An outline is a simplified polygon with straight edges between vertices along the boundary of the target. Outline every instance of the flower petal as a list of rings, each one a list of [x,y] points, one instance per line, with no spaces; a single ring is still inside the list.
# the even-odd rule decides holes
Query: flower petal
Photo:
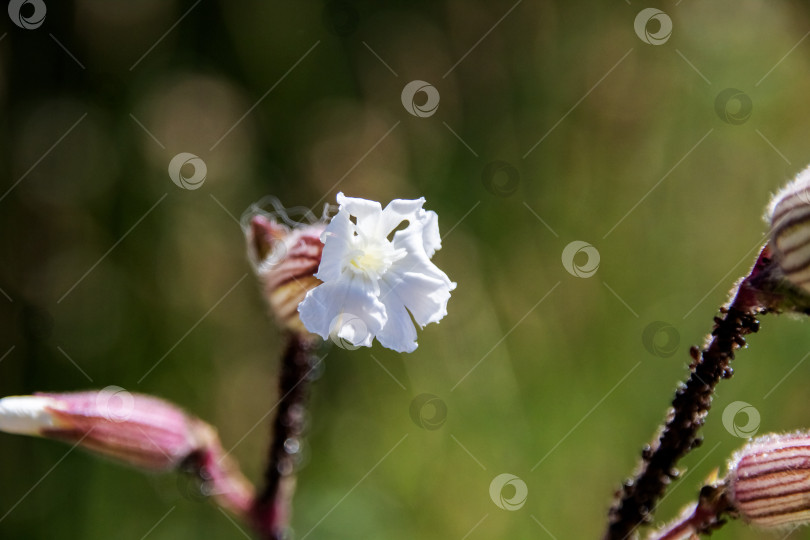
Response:
[[[314,276],[323,281],[333,281],[339,279],[343,271],[346,259],[353,247],[351,241],[353,237],[355,225],[351,221],[347,212],[341,209],[332,219],[321,236],[324,246],[317,274]]]
[[[439,233],[438,222],[438,217],[436,213],[432,211],[426,211],[422,221],[423,226],[422,235],[423,244],[427,257],[431,258],[437,250],[441,249],[441,237]]]
[[[309,291],[298,309],[302,321],[307,330],[320,336],[325,340],[331,336],[349,341],[353,346],[371,346],[373,338],[386,324],[387,318],[385,307],[377,298],[368,284],[358,277],[345,277],[334,281],[327,282]]]
[[[417,334],[410,315],[398,299],[386,305],[386,312],[388,315],[388,320],[383,328],[376,336],[382,346],[398,352],[413,352],[418,346],[416,340]]]
[[[403,199],[396,199],[391,201],[382,212],[381,218],[379,222],[377,233],[380,236],[386,237],[397,227],[404,221],[409,221],[408,227],[419,226],[421,221],[420,214],[426,214],[422,208],[425,198],[411,200]]]
[[[396,306],[403,306],[408,309],[417,323],[422,327],[433,322],[439,322],[447,313],[447,304],[450,297],[451,286],[455,288],[455,284],[446,282],[442,279],[418,272],[408,272],[400,273],[392,269],[383,279],[382,295],[380,299],[383,303],[389,316]],[[437,267],[436,271],[441,272]]]
[[[455,283],[451,282],[447,275],[431,262],[426,250],[427,246],[424,241],[424,230],[420,227],[409,228],[395,233],[393,244],[396,249],[404,249],[408,255],[398,261],[392,271],[399,274],[411,272],[424,274],[442,281],[452,290],[456,287]]]
[[[341,191],[337,196],[337,200],[339,204],[340,211],[344,211],[356,218],[357,228],[367,234],[375,234],[382,212],[382,208],[379,202],[359,198],[345,197]]]

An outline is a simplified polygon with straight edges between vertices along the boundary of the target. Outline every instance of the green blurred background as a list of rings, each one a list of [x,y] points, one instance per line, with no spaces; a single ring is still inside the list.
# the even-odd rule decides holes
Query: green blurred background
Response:
[[[26,31],[2,16],[0,46],[0,227],[0,395],[118,386],[168,398],[213,423],[250,478],[259,479],[269,427],[260,420],[276,401],[275,375],[282,338],[270,321],[245,257],[242,232],[235,220],[251,203],[270,193],[289,206],[320,207],[338,192],[378,200],[423,197],[439,215],[445,245],[433,260],[458,283],[445,320],[420,332],[418,351],[403,356],[380,348],[329,351],[324,374],[313,387],[307,465],[301,472],[293,522],[299,538],[357,539],[598,538],[612,494],[662,419],[676,384],[687,374],[688,345],[701,343],[731,285],[753,260],[766,228],[761,216],[770,194],[809,162],[810,48],[807,4],[797,2],[682,2],[658,5],[673,22],[672,36],[661,45],[647,44],[633,30],[643,3],[484,2],[480,1],[403,2],[47,1],[47,17],[40,27]],[[175,476],[146,476],[53,442],[0,434],[0,538],[121,539],[244,538],[231,521]],[[740,400],[760,411],[760,433],[809,427],[810,329],[806,322],[768,316],[734,364],[736,375],[721,385],[703,433],[706,443],[684,461],[685,471],[656,513],[664,521],[694,498],[703,479],[745,441],[723,428],[722,410]],[[205,184],[194,191],[176,188],[166,170],[178,152],[194,152],[208,165]],[[399,92],[412,80],[428,81],[442,96],[436,114],[420,118],[406,111]],[[518,511],[500,510],[489,497],[490,481],[509,472],[526,482],[529,497]],[[575,277],[561,265],[562,249],[575,239],[593,244],[601,264],[591,278]],[[445,423],[425,430],[410,418],[411,401],[423,392],[437,396],[448,407]],[[733,522],[713,538],[759,539],[767,534]],[[738,88],[753,104],[749,115],[742,97],[715,104],[726,88]],[[657,320],[671,325],[644,344],[644,330]],[[810,538],[810,531],[798,530],[788,538]]]

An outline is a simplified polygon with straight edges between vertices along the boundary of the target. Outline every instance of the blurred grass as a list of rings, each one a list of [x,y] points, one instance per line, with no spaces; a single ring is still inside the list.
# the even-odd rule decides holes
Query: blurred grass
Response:
[[[425,196],[446,235],[436,263],[458,282],[446,320],[421,332],[418,352],[404,357],[382,349],[329,352],[324,375],[313,388],[308,465],[301,471],[294,523],[300,538],[349,538],[595,538],[603,528],[611,493],[635,466],[636,456],[662,418],[677,382],[685,377],[689,344],[700,344],[733,281],[745,272],[766,227],[760,218],[770,193],[805,165],[810,56],[804,3],[721,2],[661,6],[673,18],[674,34],[664,46],[647,46],[632,31],[639,6],[523,2],[473,48],[512,6],[512,2],[279,3],[49,2],[46,23],[38,30],[22,31],[4,18],[0,42],[1,186],[0,285],[13,301],[0,298],[0,356],[0,389],[2,395],[116,385],[169,398],[215,424],[250,478],[259,478],[268,427],[260,419],[276,401],[274,375],[281,338],[269,322],[249,271],[240,228],[231,218],[267,193],[292,206],[333,202],[336,191],[379,200]],[[221,513],[189,496],[175,477],[146,477],[51,442],[0,435],[0,538],[238,538],[242,535]],[[761,411],[763,433],[810,426],[806,390],[810,333],[803,321],[768,316],[734,364],[736,376],[720,386],[701,449],[685,459],[685,476],[675,484],[656,515],[663,521],[694,497],[703,479],[744,442],[727,434],[719,418],[727,403],[745,400]],[[185,151],[200,155],[209,167],[205,185],[195,192],[176,189],[165,172],[172,155]],[[415,78],[433,83],[442,95],[438,112],[428,119],[410,116],[400,104],[401,87]],[[526,481],[530,495],[520,512],[500,511],[489,498],[489,481],[507,471]],[[596,276],[581,280],[564,271],[559,254],[574,239],[592,243],[602,258]],[[448,421],[438,430],[422,430],[409,419],[410,401],[421,392],[438,395],[448,405]],[[754,113],[743,125],[727,125],[714,113],[715,96],[730,86],[750,95]],[[644,327],[656,320],[670,322],[680,333],[679,351],[665,360],[649,353],[640,341]],[[481,176],[488,162],[506,160],[519,172],[518,190],[505,198],[487,191]],[[713,537],[753,539],[763,534],[734,522]],[[236,283],[234,290],[183,340],[185,334]],[[85,118],[40,161],[44,154],[85,112]],[[102,261],[59,303],[60,298],[98,261]],[[58,40],[86,67],[82,69],[54,41]],[[73,366],[57,348],[67,352],[92,381]],[[148,51],[189,8],[188,16]],[[316,43],[309,55],[282,77]]]

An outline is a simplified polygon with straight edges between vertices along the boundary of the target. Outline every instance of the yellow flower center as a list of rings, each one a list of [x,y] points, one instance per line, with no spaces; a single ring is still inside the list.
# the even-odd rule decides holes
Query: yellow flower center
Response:
[[[402,258],[406,255],[406,250],[402,249],[395,249],[392,243],[385,238],[378,239],[361,236],[355,236],[356,248],[352,253],[349,259],[349,267],[357,273],[361,273],[373,278],[378,278],[387,272],[394,262]]]

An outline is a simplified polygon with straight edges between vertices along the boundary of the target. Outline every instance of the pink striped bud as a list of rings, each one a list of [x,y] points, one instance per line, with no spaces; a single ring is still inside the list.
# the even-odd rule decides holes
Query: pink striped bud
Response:
[[[775,262],[778,263],[785,276],[796,286],[800,288],[806,293],[810,293],[810,166],[798,174],[796,178],[775,195],[768,209],[767,217],[771,227],[771,246]]]
[[[735,454],[729,466],[729,474],[727,478],[728,496],[732,506],[746,522],[763,527],[777,527],[794,524],[810,524],[810,433],[799,432],[785,435],[768,435],[755,439]]]
[[[0,430],[8,433],[34,435],[63,441],[126,464],[156,472],[177,469],[195,473],[203,483],[204,495],[210,495],[222,506],[238,514],[244,514],[249,510],[253,495],[253,488],[222,449],[214,428],[170,403],[151,396],[130,393],[120,387],[108,387],[102,390],[72,393],[42,393],[31,396],[13,396],[0,399]]]
[[[298,315],[298,306],[309,291],[322,282],[313,276],[318,271],[323,247],[321,236],[328,220],[328,205],[324,211],[324,216],[319,220],[308,210],[291,210],[290,213],[299,213],[302,217],[300,221],[293,221],[277,200],[270,198],[267,203],[274,209],[266,213],[261,207],[267,205],[260,202],[248,209],[242,219],[248,246],[248,255],[261,282],[264,294],[273,314],[281,327],[301,333],[307,333]]]
[[[103,390],[73,393],[44,393],[31,396],[14,396],[0,399],[0,430],[13,433],[27,434],[62,440],[132,465],[151,470],[165,470],[175,468],[195,449],[201,447],[206,436],[203,422],[187,415],[180,409],[162,400],[148,396],[130,393],[118,387],[109,387]]]

